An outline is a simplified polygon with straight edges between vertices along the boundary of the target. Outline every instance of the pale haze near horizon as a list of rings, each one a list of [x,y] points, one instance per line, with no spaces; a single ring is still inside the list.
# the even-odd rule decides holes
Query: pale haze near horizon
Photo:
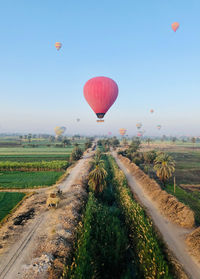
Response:
[[[164,3],[158,0],[152,1],[142,0],[137,3],[130,1],[69,1],[18,1],[12,1],[2,2],[0,11],[1,33],[0,57],[1,77],[0,87],[1,97],[0,124],[0,132],[43,133],[53,133],[54,126],[67,126],[67,135],[76,133],[89,135],[98,134],[106,134],[110,131],[117,136],[119,128],[126,128],[129,136],[137,134],[136,123],[142,122],[147,135],[177,135],[200,136],[200,112],[199,108],[200,96],[200,69],[200,39],[199,32],[200,20],[199,15],[200,5],[199,1],[170,0]],[[83,98],[83,87],[85,82],[95,76],[107,76],[113,78],[119,86],[119,95],[117,100],[106,115],[104,123],[98,124],[94,113]],[[179,30],[174,34],[170,24],[177,20],[180,24]],[[58,53],[54,45],[56,41],[60,41],[64,45]],[[155,127],[159,124],[163,125],[160,132]],[[151,107],[155,110],[154,114],[150,114]],[[81,122],[76,122],[76,118],[80,118]]]

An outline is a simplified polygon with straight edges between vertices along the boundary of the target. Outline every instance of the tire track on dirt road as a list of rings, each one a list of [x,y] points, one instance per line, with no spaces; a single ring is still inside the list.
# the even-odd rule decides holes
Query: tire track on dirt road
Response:
[[[8,278],[7,277],[7,276],[10,271],[15,263],[19,258],[19,257],[26,247],[31,240],[37,229],[44,219],[45,217],[45,213],[43,213],[43,215],[39,217],[38,221],[36,218],[36,221],[31,227],[28,232],[23,238],[20,242],[20,244],[17,243],[15,251],[10,259],[9,257],[7,262],[5,259],[4,260],[2,264],[1,262],[0,275],[0,279]]]

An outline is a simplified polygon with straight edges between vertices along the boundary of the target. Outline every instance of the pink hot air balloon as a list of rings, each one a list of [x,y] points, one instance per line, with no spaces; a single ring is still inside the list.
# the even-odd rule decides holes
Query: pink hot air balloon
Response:
[[[180,26],[178,22],[174,22],[174,24],[173,22],[171,26],[173,30],[175,33],[179,27]]]
[[[107,77],[96,77],[87,81],[85,85],[84,86],[84,96],[86,100],[92,109],[96,114],[98,118],[102,119],[106,113],[115,101],[118,95],[118,87],[115,81]]]

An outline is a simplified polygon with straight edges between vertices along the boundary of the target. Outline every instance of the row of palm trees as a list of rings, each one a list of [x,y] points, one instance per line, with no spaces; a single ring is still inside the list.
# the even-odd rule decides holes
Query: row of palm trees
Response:
[[[100,150],[97,150],[94,160],[92,162],[92,170],[89,175],[89,180],[88,184],[90,188],[94,191],[95,195],[97,195],[102,192],[106,184],[106,180],[107,174],[106,170],[104,168],[104,162],[101,158],[101,154]],[[153,160],[153,168],[155,171],[157,176],[163,184],[165,186],[167,180],[172,176],[175,171],[175,162],[171,156],[169,154],[161,152],[153,159],[152,154],[151,155],[149,151],[149,162],[150,164]]]

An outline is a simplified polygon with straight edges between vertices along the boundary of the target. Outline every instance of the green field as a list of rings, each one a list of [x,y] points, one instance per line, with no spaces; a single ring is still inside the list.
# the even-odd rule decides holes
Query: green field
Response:
[[[54,171],[50,171],[30,172],[24,172],[15,171],[11,172],[1,172],[0,179],[0,188],[3,189],[11,189],[32,188],[35,186],[50,186],[54,184],[60,177],[64,172],[65,171],[58,172]]]
[[[24,193],[19,193],[11,192],[13,193],[5,192],[0,192],[0,221],[18,204],[22,199],[25,195]]]
[[[200,184],[200,151],[195,151],[191,150],[185,151],[179,151],[178,153],[178,149],[174,152],[169,152],[170,154],[174,159],[176,163],[176,169],[175,173],[176,179],[178,184]]]
[[[64,160],[69,160],[70,155],[71,151],[70,153],[62,154],[27,154],[21,155],[23,154],[15,155],[0,155],[0,161],[5,161],[22,162],[34,162],[47,161]]]
[[[24,148],[22,147],[11,147],[13,148],[1,147],[0,150],[0,154],[1,156],[10,155],[51,155],[68,154],[72,152],[73,146],[69,146],[71,147],[39,147],[35,148],[29,147]]]
[[[74,147],[75,146],[59,147],[54,147],[56,146],[48,147],[39,146],[35,148],[29,147],[0,147],[0,161],[9,161],[24,162],[45,161],[64,160],[68,160],[72,151]],[[84,143],[80,144],[80,148],[84,148]]]

